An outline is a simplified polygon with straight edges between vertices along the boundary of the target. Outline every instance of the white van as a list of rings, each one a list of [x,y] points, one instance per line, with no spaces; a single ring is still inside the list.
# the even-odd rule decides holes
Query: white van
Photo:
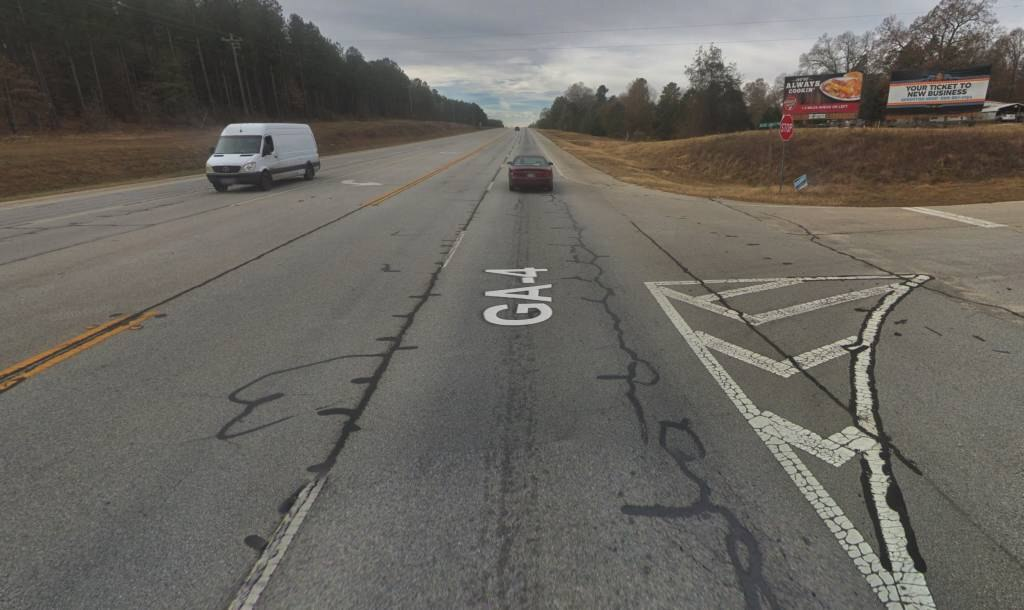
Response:
[[[277,179],[300,176],[310,181],[321,166],[316,142],[309,125],[301,124],[243,123],[228,125],[222,132],[218,142],[206,164],[206,176],[218,192],[225,192],[231,184],[242,184],[257,185],[263,190],[269,190]]]

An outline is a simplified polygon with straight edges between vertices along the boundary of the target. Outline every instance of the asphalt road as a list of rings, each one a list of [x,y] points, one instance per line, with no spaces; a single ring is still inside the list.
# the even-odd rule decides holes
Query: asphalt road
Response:
[[[570,157],[532,131],[492,131],[329,158],[315,181],[283,183],[268,193],[242,188],[218,195],[200,178],[0,204],[0,554],[0,608],[420,608],[483,607],[1012,608],[1024,599],[1024,267],[1024,203],[916,210],[794,208],[682,197],[621,184]],[[502,163],[520,152],[542,152],[557,163],[554,194],[509,192]]]

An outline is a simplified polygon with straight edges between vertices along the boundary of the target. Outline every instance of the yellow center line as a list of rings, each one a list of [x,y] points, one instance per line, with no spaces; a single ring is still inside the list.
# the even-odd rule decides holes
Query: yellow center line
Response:
[[[5,391],[26,380],[101,343],[126,330],[139,328],[139,324],[158,315],[158,312],[150,310],[141,314],[121,317],[89,330],[60,344],[55,347],[13,365],[0,371],[0,393]]]
[[[375,206],[419,184],[473,156],[502,139],[503,135],[482,145],[476,149],[443,165],[440,167],[402,186],[381,195],[361,205],[359,209]]]
[[[5,391],[36,375],[97,345],[126,330],[138,328],[140,323],[159,315],[156,311],[150,310],[142,313],[118,318],[91,329],[52,348],[0,371],[0,393]],[[502,139],[502,135],[418,178],[402,186],[368,201],[362,204],[358,209],[375,206],[429,179],[461,162],[466,160]],[[272,196],[272,193],[243,202],[247,203]]]

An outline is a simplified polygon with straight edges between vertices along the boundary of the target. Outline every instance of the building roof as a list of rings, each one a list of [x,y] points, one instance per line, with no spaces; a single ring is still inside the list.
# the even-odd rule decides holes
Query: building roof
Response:
[[[1024,104],[1019,103],[992,101],[986,101],[983,108],[980,112],[998,112],[1008,108],[1017,107],[1018,109],[1024,105]]]

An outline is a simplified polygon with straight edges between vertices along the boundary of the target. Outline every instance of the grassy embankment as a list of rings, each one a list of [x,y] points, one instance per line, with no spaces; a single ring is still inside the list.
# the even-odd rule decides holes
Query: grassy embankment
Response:
[[[204,129],[129,130],[86,133],[30,135],[0,138],[0,201],[42,194],[157,178],[202,174],[205,161],[223,126]],[[425,140],[474,131],[471,127],[452,123],[393,120],[349,121],[311,123],[321,154],[326,155]]]
[[[592,166],[623,181],[661,190],[700,196],[773,203],[850,206],[930,206],[985,202],[1024,200],[1024,125],[992,125],[954,128],[799,129],[787,147],[785,185],[779,194],[780,139],[775,131],[748,132],[661,142],[627,142],[572,133],[544,130],[545,134],[562,148]],[[793,191],[792,180],[807,173],[811,187],[800,193]]]

